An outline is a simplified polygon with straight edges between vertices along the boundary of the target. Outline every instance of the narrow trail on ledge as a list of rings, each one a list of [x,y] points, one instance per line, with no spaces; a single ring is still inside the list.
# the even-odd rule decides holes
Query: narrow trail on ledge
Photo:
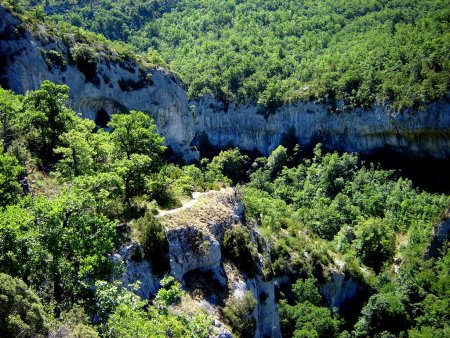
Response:
[[[186,202],[184,202],[182,206],[178,208],[169,210],[164,210],[160,211],[158,215],[155,216],[158,218],[162,217],[166,215],[175,213],[185,209],[190,208],[194,205],[200,196],[207,193],[208,192],[199,193],[201,192],[194,192],[192,195],[192,199]]]

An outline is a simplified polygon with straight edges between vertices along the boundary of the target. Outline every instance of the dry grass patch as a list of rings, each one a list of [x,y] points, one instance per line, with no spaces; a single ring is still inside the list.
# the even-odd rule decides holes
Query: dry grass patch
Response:
[[[193,206],[189,208],[181,210],[175,213],[164,215],[160,220],[166,227],[171,228],[194,226],[201,228],[207,228],[212,224],[216,224],[224,221],[233,216],[234,189],[229,188],[218,191],[211,191],[201,195]]]
[[[28,170],[30,171],[28,177],[28,181],[30,185],[32,191],[35,195],[48,197],[49,198],[56,196],[60,194],[62,189],[62,184],[55,178],[44,172],[38,170],[38,169],[34,167]]]

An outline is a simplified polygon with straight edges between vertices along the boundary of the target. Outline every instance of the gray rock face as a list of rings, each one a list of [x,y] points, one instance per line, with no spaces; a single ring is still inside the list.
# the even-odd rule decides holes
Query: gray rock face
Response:
[[[327,305],[330,309],[337,308],[342,308],[343,304],[353,299],[359,295],[363,290],[362,285],[350,277],[348,280],[344,274],[335,273],[331,277],[330,281],[320,286],[320,292],[324,299]]]
[[[143,299],[149,299],[149,297],[157,292],[160,286],[160,279],[153,275],[151,267],[147,260],[143,259],[143,250],[138,244],[134,243],[130,245],[122,248],[113,257],[113,261],[117,262],[121,261],[123,264],[124,272],[120,279],[123,285],[126,286],[133,284],[139,281],[140,283],[140,287],[136,293]]]
[[[443,220],[433,227],[432,239],[428,246],[424,255],[424,259],[426,260],[431,258],[435,258],[439,257],[440,253],[440,249],[442,249],[443,243],[449,240],[450,236],[450,210],[447,210],[446,215]]]
[[[210,234],[204,233],[200,230],[194,227],[188,227],[184,228],[180,228],[168,231],[167,235],[169,243],[169,249],[171,273],[176,279],[181,280],[187,272],[198,269],[218,271],[220,267],[222,256],[219,243],[216,238]]]
[[[197,131],[205,131],[211,144],[219,147],[223,147],[230,143],[244,149],[251,150],[255,149],[266,156],[279,145],[284,134],[292,128],[295,132],[300,146],[309,147],[320,141],[329,149],[369,154],[378,150],[385,149],[404,154],[416,158],[423,158],[432,157],[440,159],[448,158],[450,154],[450,105],[446,102],[435,103],[428,105],[426,110],[414,113],[402,113],[390,114],[385,106],[376,106],[371,110],[366,111],[359,109],[343,113],[330,113],[326,105],[309,102],[301,102],[291,105],[282,107],[266,118],[258,112],[258,107],[253,105],[241,106],[230,105],[227,112],[222,111],[223,106],[213,98],[207,96],[192,103],[196,106],[197,121]]]
[[[153,117],[160,133],[164,135],[168,144],[189,159],[196,156],[190,148],[190,143],[194,137],[195,133],[186,93],[181,83],[174,74],[162,68],[142,68],[136,61],[121,61],[119,56],[107,51],[99,53],[99,61],[96,67],[97,82],[88,80],[83,72],[69,62],[71,50],[75,42],[66,43],[55,37],[47,34],[44,27],[38,32],[23,31],[19,21],[0,4],[0,62],[0,84],[18,93],[25,93],[38,88],[45,79],[60,84],[67,84],[71,89],[70,96],[72,108],[86,118],[96,119],[98,114],[102,109],[110,115],[121,111],[138,110],[146,112]],[[58,53],[67,65],[63,66],[58,66],[44,57],[49,52]]]
[[[169,244],[169,254],[171,270],[171,274],[177,279],[181,281],[186,273],[193,270],[210,270],[214,272],[218,280],[224,283],[221,271],[221,263],[222,259],[221,246],[225,231],[232,226],[239,220],[242,215],[243,209],[241,203],[237,202],[235,198],[233,189],[223,189],[219,192],[213,191],[206,193],[199,197],[199,203],[190,209],[186,209],[181,211],[176,214],[170,214],[161,218],[162,224],[168,224],[166,227],[166,233]],[[214,218],[208,218],[209,215]],[[222,212],[215,212],[219,210]]]
[[[309,102],[302,102],[282,107],[266,118],[258,113],[259,107],[251,104],[239,106],[231,104],[227,107],[209,95],[189,101],[181,82],[170,72],[161,68],[143,68],[133,61],[118,61],[118,55],[113,62],[107,52],[100,52],[97,66],[98,84],[90,83],[79,69],[70,63],[65,67],[49,66],[44,57],[48,51],[57,51],[68,61],[71,47],[54,37],[46,35],[44,26],[35,33],[21,32],[20,22],[0,5],[0,57],[0,83],[19,93],[38,88],[45,78],[57,83],[67,83],[71,88],[71,106],[86,118],[95,119],[102,109],[109,114],[132,109],[144,111],[153,117],[160,133],[164,135],[168,144],[188,161],[197,158],[198,154],[193,146],[194,138],[205,132],[213,146],[222,147],[231,144],[247,150],[255,149],[266,155],[279,145],[283,134],[294,128],[300,145],[305,148],[321,141],[328,149],[358,152],[368,154],[381,149],[416,158],[448,159],[450,154],[450,105],[448,101],[429,104],[424,112],[390,114],[385,106],[376,106],[367,112],[359,109],[343,113],[329,113],[326,105]],[[152,80],[137,88],[121,88],[126,82],[137,83],[144,78]]]
[[[257,276],[254,278],[245,280],[241,279],[233,282],[233,286],[232,293],[234,298],[240,298],[244,296],[246,292],[251,291],[257,302],[253,315],[256,320],[257,326],[255,334],[255,337],[271,337],[276,338],[281,337],[278,306],[275,297],[275,284],[274,280],[268,281],[264,281],[261,276]]]

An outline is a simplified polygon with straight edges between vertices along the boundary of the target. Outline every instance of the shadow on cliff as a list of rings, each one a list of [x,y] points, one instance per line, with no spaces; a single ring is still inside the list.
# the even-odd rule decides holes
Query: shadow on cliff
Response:
[[[396,176],[410,179],[413,183],[415,187],[422,189],[431,193],[450,193],[450,159],[446,159],[440,160],[427,158],[421,159],[412,159],[406,156],[403,156],[389,149],[384,149],[373,153],[372,155],[361,156],[361,159],[367,163],[371,162],[380,164],[381,168],[387,170],[396,170]]]
[[[225,306],[225,302],[229,296],[229,289],[221,284],[215,277],[213,271],[209,270],[204,270],[206,271],[198,269],[187,272],[184,276],[185,287],[188,292],[195,297],[199,297],[206,300],[213,305],[217,305],[221,307]]]

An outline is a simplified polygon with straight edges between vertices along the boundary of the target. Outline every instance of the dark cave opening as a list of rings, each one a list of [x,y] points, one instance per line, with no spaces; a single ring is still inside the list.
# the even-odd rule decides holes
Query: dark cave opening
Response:
[[[102,128],[106,128],[111,118],[105,109],[101,108],[99,111],[98,109],[95,120],[96,125]]]

